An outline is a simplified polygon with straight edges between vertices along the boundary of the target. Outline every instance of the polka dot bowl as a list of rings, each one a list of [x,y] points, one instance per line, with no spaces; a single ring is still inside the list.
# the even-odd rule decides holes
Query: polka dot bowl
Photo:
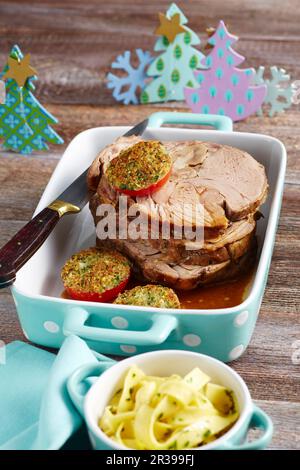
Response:
[[[116,363],[104,362],[82,366],[73,373],[68,382],[68,389],[70,396],[80,413],[84,416],[93,448],[100,450],[126,450],[124,446],[113,441],[99,429],[98,422],[115,391],[119,389],[124,375],[133,364],[141,368],[147,375],[164,377],[174,374],[183,376],[191,371],[194,367],[198,367],[210,377],[212,381],[233,390],[237,399],[240,417],[230,430],[225,433],[222,437],[197,449],[248,450],[264,449],[272,438],[273,427],[270,418],[252,402],[248,388],[240,376],[232,369],[216,359],[200,354],[191,352],[174,350],[166,350],[147,353],[135,356]],[[90,376],[99,376],[86,395],[81,395],[80,383]],[[261,435],[250,442],[246,442],[247,431],[252,427],[261,428]]]

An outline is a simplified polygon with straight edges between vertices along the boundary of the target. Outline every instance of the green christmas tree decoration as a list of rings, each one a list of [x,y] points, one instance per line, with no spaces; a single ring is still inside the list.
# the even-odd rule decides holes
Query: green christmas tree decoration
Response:
[[[15,45],[12,49],[9,58],[8,63],[0,75],[0,79],[6,79],[6,96],[5,103],[0,104],[0,139],[3,139],[3,148],[27,155],[35,151],[49,150],[46,142],[57,144],[63,144],[63,139],[52,129],[51,125],[58,122],[38,101],[32,93],[35,89],[33,81],[37,77],[29,75],[35,72],[29,64],[29,56],[24,57],[19,47]],[[23,80],[20,81],[20,69],[24,70]],[[24,86],[19,86],[17,82],[24,83]]]
[[[155,33],[160,35],[154,47],[154,51],[163,51],[157,58],[152,61],[147,71],[147,77],[153,77],[151,82],[147,85],[141,95],[141,103],[162,102],[175,100],[180,101],[184,101],[184,87],[199,87],[193,71],[199,68],[203,68],[201,62],[204,56],[200,51],[193,47],[200,44],[200,39],[191,29],[186,26],[188,20],[176,4],[172,3],[165,15],[159,14],[160,24]]]

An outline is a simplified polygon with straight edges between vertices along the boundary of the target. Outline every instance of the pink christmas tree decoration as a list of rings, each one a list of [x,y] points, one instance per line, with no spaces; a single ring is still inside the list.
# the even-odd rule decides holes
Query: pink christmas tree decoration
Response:
[[[231,46],[239,39],[235,36],[230,34],[227,29],[223,21],[220,21],[218,28],[213,35],[209,38],[208,42],[213,48],[211,52],[202,62],[208,69],[195,71],[195,75],[200,87],[196,88],[185,87],[184,91],[186,102],[193,112],[208,114],[214,114],[227,115],[234,121],[241,120],[258,111],[264,100],[267,92],[266,85],[253,86],[253,78],[255,74],[255,70],[251,68],[245,69],[239,69],[236,67],[244,61],[244,57],[234,51]]]

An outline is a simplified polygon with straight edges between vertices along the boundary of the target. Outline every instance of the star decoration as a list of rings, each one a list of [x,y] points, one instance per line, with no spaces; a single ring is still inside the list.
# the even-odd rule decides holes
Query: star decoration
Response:
[[[7,63],[9,68],[4,75],[3,78],[9,78],[14,79],[17,83],[19,87],[23,87],[28,78],[33,76],[37,74],[36,70],[30,66],[30,54],[27,54],[23,59],[17,60],[9,56]]]
[[[155,31],[156,36],[157,35],[162,35],[166,37],[170,43],[172,43],[177,35],[186,32],[186,30],[180,23],[180,17],[179,13],[174,14],[171,18],[172,19],[168,19],[163,13],[159,13],[159,17],[160,25]]]
[[[213,36],[214,32],[215,34],[216,29],[213,27],[208,27],[207,29],[206,27],[206,32],[208,36],[209,37]]]
[[[206,33],[208,37],[209,38],[213,36],[216,30],[214,27],[210,27],[206,28]],[[204,48],[206,50],[212,49],[213,47],[212,45],[207,42]]]

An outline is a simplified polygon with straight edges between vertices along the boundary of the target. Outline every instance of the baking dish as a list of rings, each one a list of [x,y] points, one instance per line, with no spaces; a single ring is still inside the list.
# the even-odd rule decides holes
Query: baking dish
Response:
[[[286,163],[286,152],[282,142],[272,137],[259,134],[233,132],[230,119],[222,116],[199,115],[188,113],[161,113],[150,115],[148,130],[144,134],[145,138],[161,140],[206,140],[238,147],[248,152],[265,166],[270,188],[268,199],[261,209],[264,217],[258,223],[257,232],[259,248],[259,260],[248,296],[240,305],[230,308],[211,310],[168,310],[77,301],[61,298],[63,287],[60,280],[60,270],[66,259],[79,249],[93,245],[95,241],[95,230],[88,206],[79,214],[63,218],[45,243],[19,272],[12,291],[20,321],[25,335],[32,341],[41,345],[58,348],[66,335],[75,334],[86,340],[92,349],[108,354],[129,355],[160,349],[183,349],[203,353],[227,362],[238,358],[245,350],[251,338],[259,311],[268,275],[281,204]],[[66,150],[49,182],[37,208],[36,213],[46,206],[75,178],[90,164],[101,149],[126,131],[127,127],[101,127],[87,130],[75,137]],[[218,130],[208,129],[159,127],[164,123],[211,125]]]

